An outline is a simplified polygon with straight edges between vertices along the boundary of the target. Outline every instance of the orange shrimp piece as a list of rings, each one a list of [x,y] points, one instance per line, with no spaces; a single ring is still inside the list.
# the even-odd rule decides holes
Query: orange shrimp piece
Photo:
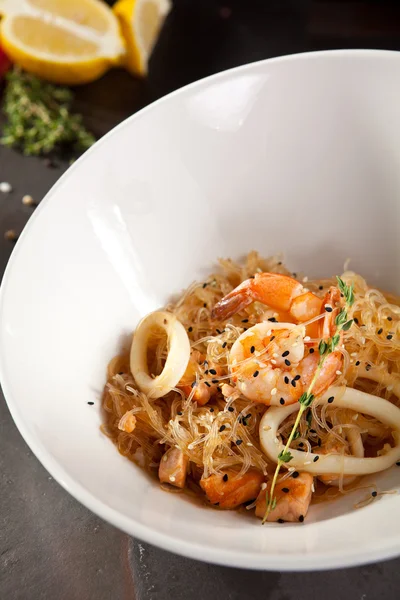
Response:
[[[234,469],[226,469],[220,474],[214,474],[200,481],[200,485],[205,492],[209,500],[213,505],[218,504],[220,508],[229,509],[233,509],[247,501],[255,499],[258,495],[264,478],[261,472],[254,469],[250,469],[243,475],[238,478],[238,471]]]
[[[182,489],[185,485],[189,462],[189,459],[180,449],[173,447],[166,452],[161,459],[159,467],[159,473],[158,473],[160,482],[169,483],[169,484]]]
[[[276,498],[276,505],[274,509],[270,511],[267,520],[271,522],[281,521],[292,522],[302,522],[307,514],[312,495],[313,478],[311,474],[304,472],[299,473],[294,472],[292,476],[277,484],[274,491],[274,498]],[[269,483],[266,488],[261,490],[257,498],[255,515],[263,519],[267,509],[267,493],[269,494],[271,483]]]
[[[313,293],[308,291],[296,280],[286,275],[270,273],[260,273],[242,283],[228,294],[219,302],[215,306],[212,312],[212,318],[219,320],[225,320],[255,301],[260,302],[276,310],[288,312],[296,322],[304,322],[311,319],[320,314],[322,303],[321,299]]]

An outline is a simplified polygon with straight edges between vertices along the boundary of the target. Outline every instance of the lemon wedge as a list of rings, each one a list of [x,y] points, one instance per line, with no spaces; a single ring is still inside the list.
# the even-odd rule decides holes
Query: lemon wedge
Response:
[[[87,83],[96,79],[102,75],[113,65],[121,64],[126,51],[117,19],[110,8],[100,0],[0,0],[0,12],[3,16],[0,26],[0,43],[11,60],[23,69],[43,78],[57,83],[71,85]]]
[[[132,73],[136,75],[146,75],[148,68],[148,62],[158,36],[160,30],[171,7],[170,0],[119,0],[113,9],[115,15],[119,18],[123,35],[125,39],[127,47],[127,52],[125,60],[125,66]]]

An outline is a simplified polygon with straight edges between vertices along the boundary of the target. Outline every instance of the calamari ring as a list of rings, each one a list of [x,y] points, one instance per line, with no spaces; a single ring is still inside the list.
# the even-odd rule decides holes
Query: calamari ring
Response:
[[[360,458],[353,456],[343,456],[331,454],[326,455],[300,452],[291,448],[290,451],[293,457],[285,466],[308,472],[316,476],[327,474],[364,475],[381,471],[387,469],[400,460],[400,409],[384,399],[350,388],[335,387],[329,389],[324,395],[316,400],[319,404],[326,404],[329,398],[333,396],[335,405],[373,416],[392,429],[396,445],[383,456],[371,458]],[[277,439],[277,432],[282,422],[299,408],[297,404],[281,408],[272,407],[267,410],[261,420],[259,431],[261,447],[266,455],[274,462],[278,461],[278,455],[284,448],[283,444]]]
[[[186,370],[190,356],[190,342],[185,329],[181,323],[173,314],[163,311],[156,311],[146,316],[139,324],[135,332],[132,343],[130,355],[130,368],[133,376],[140,390],[153,398],[159,398],[170,392],[179,382]],[[157,377],[150,377],[147,361],[147,352],[150,335],[155,328],[164,330],[168,339],[168,356],[162,372]]]

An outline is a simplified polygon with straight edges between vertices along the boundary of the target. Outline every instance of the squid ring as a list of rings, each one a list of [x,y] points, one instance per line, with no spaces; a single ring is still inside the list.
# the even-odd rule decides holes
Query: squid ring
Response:
[[[333,387],[317,400],[318,404],[326,404],[329,398],[334,397],[335,406],[351,409],[374,417],[391,428],[396,445],[383,456],[371,458],[361,458],[353,456],[344,456],[331,454],[327,455],[301,452],[290,448],[290,452],[293,458],[286,466],[310,473],[316,476],[327,474],[364,475],[381,471],[387,469],[400,460],[400,409],[384,399],[351,388]],[[278,440],[277,432],[281,424],[286,418],[299,409],[299,405],[295,404],[282,408],[272,407],[267,410],[261,420],[259,432],[261,446],[265,454],[274,462],[278,462],[278,456],[285,446]]]
[[[130,354],[130,368],[133,376],[140,390],[153,398],[158,398],[164,396],[174,388],[180,380],[185,372],[190,358],[190,342],[184,326],[173,314],[163,311],[156,311],[146,316],[139,324],[134,334]],[[168,337],[168,356],[162,372],[156,377],[150,376],[147,361],[147,354],[149,339],[153,331],[163,329]]]

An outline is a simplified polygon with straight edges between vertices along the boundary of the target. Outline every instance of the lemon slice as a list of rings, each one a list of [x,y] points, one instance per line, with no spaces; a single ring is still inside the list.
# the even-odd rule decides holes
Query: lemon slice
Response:
[[[125,53],[125,48],[120,32],[118,21],[110,8],[99,0],[0,0],[0,13],[4,15],[0,25],[0,43],[11,60],[22,68],[43,78],[57,83],[73,85],[93,81],[105,73],[112,65],[120,64]]]
[[[120,21],[121,27],[127,46],[127,52],[125,61],[125,65],[132,74],[143,75],[147,74],[148,66],[148,62],[158,36],[160,30],[171,7],[170,0],[119,0],[113,9]]]

